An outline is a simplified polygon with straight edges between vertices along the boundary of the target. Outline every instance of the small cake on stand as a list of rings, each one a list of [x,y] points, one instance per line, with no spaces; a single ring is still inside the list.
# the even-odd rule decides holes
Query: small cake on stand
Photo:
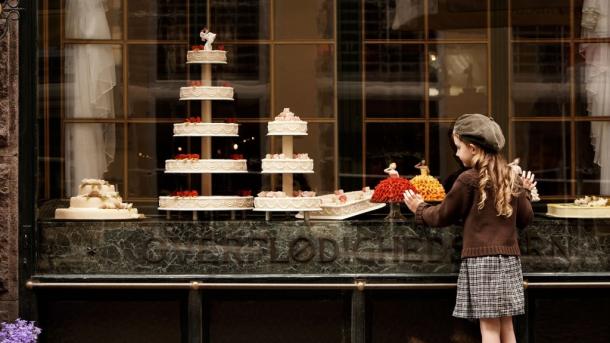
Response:
[[[405,178],[401,177],[396,169],[396,163],[392,162],[388,168],[384,169],[384,172],[388,174],[388,177],[380,182],[375,188],[370,201],[374,203],[389,203],[390,207],[390,213],[385,218],[386,221],[402,221],[407,219],[401,214],[400,206],[404,199],[403,193],[407,190],[412,190],[417,193],[417,189]]]

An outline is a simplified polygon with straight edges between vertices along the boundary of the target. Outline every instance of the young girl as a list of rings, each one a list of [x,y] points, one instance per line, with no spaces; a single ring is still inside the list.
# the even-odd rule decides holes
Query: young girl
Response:
[[[480,114],[465,114],[458,118],[454,126],[453,138],[457,148],[456,155],[466,167],[471,167],[459,176],[441,204],[434,206],[425,203],[421,197],[411,191],[404,192],[405,203],[416,215],[416,223],[442,228],[463,219],[463,240],[462,259],[458,281],[456,304],[453,315],[460,318],[479,319],[483,342],[516,342],[511,316],[524,314],[524,298],[522,274],[516,228],[523,228],[534,218],[530,200],[530,190],[535,186],[534,175],[529,172],[519,175],[513,171],[500,153],[505,141],[500,126],[490,118]]]

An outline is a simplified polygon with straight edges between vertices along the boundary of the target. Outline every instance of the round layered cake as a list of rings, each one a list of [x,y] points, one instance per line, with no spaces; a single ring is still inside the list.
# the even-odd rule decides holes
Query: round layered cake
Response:
[[[204,86],[189,86],[185,87],[181,87],[180,92],[180,100],[233,100],[234,91],[232,87]]]
[[[159,199],[159,209],[162,210],[187,211],[209,210],[250,210],[253,206],[253,196],[197,196],[190,197],[174,196],[161,196]]]
[[[246,159],[238,159],[234,160],[232,159],[171,159],[166,161],[165,166],[165,173],[246,173],[247,171]]]
[[[187,64],[204,64],[208,63],[213,64],[226,64],[227,62],[226,51],[222,50],[189,50],[187,53]]]
[[[238,124],[234,123],[190,123],[180,123],[174,124],[174,136],[217,136],[221,137],[238,136]]]
[[[295,158],[287,158],[282,154],[267,154],[266,158],[262,159],[262,173],[313,173],[313,160],[308,157],[308,154],[296,154],[292,156]]]
[[[289,108],[284,108],[282,112],[272,121],[268,122],[268,135],[272,136],[273,135],[290,136],[307,135],[307,122],[300,120],[300,118],[292,113]]]

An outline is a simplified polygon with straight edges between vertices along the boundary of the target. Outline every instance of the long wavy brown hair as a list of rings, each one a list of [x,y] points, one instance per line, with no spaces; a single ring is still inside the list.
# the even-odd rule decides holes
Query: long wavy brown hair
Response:
[[[488,197],[487,190],[490,190],[495,199],[495,208],[499,216],[511,217],[513,210],[511,203],[512,197],[519,194],[521,187],[519,175],[510,167],[505,159],[501,154],[489,152],[479,148],[480,153],[474,155],[473,160],[473,168],[479,172],[479,184],[480,200],[478,203],[479,210],[483,208]]]

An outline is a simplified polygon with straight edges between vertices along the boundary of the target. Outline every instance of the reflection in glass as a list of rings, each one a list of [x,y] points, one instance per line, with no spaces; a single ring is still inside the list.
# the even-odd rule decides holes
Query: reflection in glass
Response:
[[[129,84],[128,88],[129,96],[129,115],[133,117],[182,117],[186,112],[186,102],[179,100],[179,88],[186,85],[186,47],[182,45],[131,45],[129,49]]]
[[[366,94],[366,116],[371,117],[423,117],[424,109],[423,99],[424,95],[424,62],[423,45],[410,45],[394,44],[390,45],[374,44],[367,44],[365,48],[366,68],[365,90]]]
[[[428,164],[430,168],[431,175],[439,178],[439,180],[444,186],[446,191],[448,191],[457,177],[464,169],[463,165],[457,156],[455,156],[456,150],[452,137],[453,127],[453,123],[430,123],[430,141],[429,148],[430,160]]]
[[[315,191],[319,194],[324,194],[333,193],[335,189],[335,177],[336,161],[334,157],[335,146],[334,141],[334,124],[330,123],[316,123],[308,122],[308,136],[297,136],[293,138],[294,146],[293,153],[307,153],[314,162],[314,174],[294,174],[293,178],[295,186],[294,190],[311,190]],[[281,137],[274,137],[273,142],[273,150],[265,153],[281,153]],[[281,176],[277,175],[275,179],[275,189],[281,189]]]
[[[606,151],[610,145],[599,147],[594,146],[595,141],[592,136],[591,128],[595,125],[603,125],[610,128],[610,121],[605,122],[576,122],[576,151],[578,152],[576,155],[576,195],[596,195],[601,194],[606,195],[610,195],[607,191],[610,184],[610,177],[606,174],[602,177],[602,170],[607,173],[608,166],[597,162],[595,157],[599,157],[596,151],[609,153]]]
[[[210,3],[212,23],[212,29],[218,36],[221,41],[242,40],[262,40],[269,39],[270,0],[211,0]]]
[[[424,37],[424,1],[414,0],[365,0],[365,39],[415,39]]]
[[[213,117],[257,118],[270,116],[270,76],[269,45],[239,45],[225,45],[224,48],[227,52],[228,64],[212,65],[212,76],[216,85],[220,86],[226,84],[234,88],[234,101],[213,101],[212,106]],[[201,67],[197,65],[190,65],[190,71],[191,79],[197,79],[201,72]],[[195,101],[191,105],[191,113],[200,113],[200,106]]]
[[[187,11],[187,1],[147,0],[149,1],[130,1],[128,15],[128,39],[151,40],[183,40],[187,39],[186,35]]]
[[[425,149],[424,124],[420,123],[415,124],[409,123],[368,123],[366,127],[366,172],[367,176],[366,185],[372,188],[387,175],[382,171],[392,162],[397,163],[397,169],[401,176],[408,176],[420,173],[414,166],[424,158]]]
[[[527,0],[510,0],[511,12],[513,38],[567,38],[570,34],[570,0],[539,0],[535,1]]]
[[[334,117],[334,55],[333,46],[325,44],[295,45],[275,45],[275,63],[274,67],[275,73],[275,108],[279,110],[285,107],[290,107],[293,112],[302,117]]]
[[[569,64],[569,46],[565,44],[544,45],[532,44],[513,44],[513,70],[512,85],[513,115],[520,116],[556,116],[569,115],[570,103]]]
[[[535,174],[538,181],[537,187],[541,196],[570,195],[570,168],[571,164],[570,143],[570,122],[515,122],[513,139],[512,144],[514,157],[520,157],[522,169],[530,170]]]
[[[333,0],[313,0],[306,1],[298,0],[283,0],[274,2],[274,17],[275,38],[280,40],[287,39],[331,39],[333,35],[334,23]]]
[[[128,181],[128,196],[139,198],[149,197],[153,198],[161,194],[167,195],[175,190],[180,189],[182,177],[186,179],[185,175],[164,174],[165,160],[173,158],[177,153],[199,153],[199,150],[191,151],[188,139],[173,139],[173,124],[169,123],[160,124],[128,124],[128,159],[127,163]]]
[[[65,7],[64,17],[65,25],[65,37],[68,39],[122,39],[121,25],[122,21],[122,0],[90,0],[86,1],[78,0],[65,0]]]
[[[428,59],[430,76],[430,84],[429,95],[431,116],[458,116],[465,113],[487,113],[487,76],[488,67],[486,46],[481,44],[450,44],[430,46]]]
[[[478,39],[485,38],[487,34],[487,0],[447,0],[443,1],[435,0],[430,0],[428,12],[429,18],[430,37],[440,39]],[[405,1],[398,0],[398,4]]]
[[[122,151],[124,144],[122,137],[122,126],[117,124],[105,123],[68,123],[65,125],[64,142],[65,146],[64,151],[64,197],[74,196],[78,193],[81,180],[87,178],[104,179],[114,184],[119,184],[119,192],[123,183],[123,155]]]
[[[579,79],[582,83],[578,89],[584,88],[584,92],[580,90],[579,95],[585,94],[586,100],[586,113],[593,117],[603,117],[610,120],[610,43],[581,43],[578,50],[584,60],[577,69],[581,76]],[[593,162],[600,167],[600,193],[610,195],[610,121],[593,121],[590,125],[590,137],[594,152]],[[610,4],[606,1],[595,2],[591,1],[585,1],[582,11],[582,37],[587,38],[601,38],[610,36],[610,22],[608,18]]]

